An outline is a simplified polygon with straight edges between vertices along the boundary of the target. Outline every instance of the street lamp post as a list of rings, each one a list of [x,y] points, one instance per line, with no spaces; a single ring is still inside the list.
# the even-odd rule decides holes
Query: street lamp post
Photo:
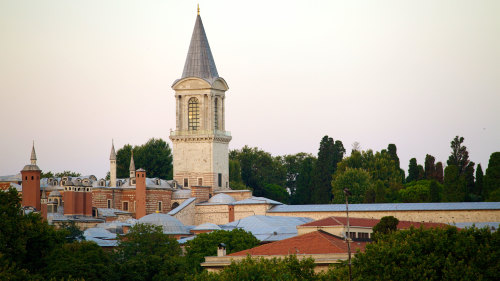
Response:
[[[352,281],[352,276],[351,261],[351,257],[350,240],[351,242],[350,233],[349,213],[348,208],[348,196],[352,195],[348,188],[345,188],[344,191],[346,201],[346,205],[347,223],[347,230],[346,239],[348,250],[348,256],[349,276],[349,280]]]

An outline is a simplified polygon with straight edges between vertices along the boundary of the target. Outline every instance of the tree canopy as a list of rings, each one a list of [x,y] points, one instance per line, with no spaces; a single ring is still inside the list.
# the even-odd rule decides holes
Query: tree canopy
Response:
[[[164,140],[152,138],[142,145],[132,147],[129,143],[117,151],[117,178],[129,178],[129,172],[130,162],[132,150],[134,154],[134,161],[136,169],[142,168],[146,170],[147,176],[152,178],[157,177],[163,179],[172,179],[173,168],[172,165],[172,153],[169,145]]]
[[[196,236],[194,239],[187,241],[185,246],[186,252],[186,258],[190,268],[194,270],[194,272],[198,272],[202,270],[200,263],[204,261],[204,256],[215,256],[217,253],[217,248],[220,243],[225,243],[227,254],[229,254],[251,248],[256,246],[259,244],[259,240],[254,237],[250,232],[247,232],[242,229],[234,229],[230,231],[219,230],[208,233],[202,233]]]

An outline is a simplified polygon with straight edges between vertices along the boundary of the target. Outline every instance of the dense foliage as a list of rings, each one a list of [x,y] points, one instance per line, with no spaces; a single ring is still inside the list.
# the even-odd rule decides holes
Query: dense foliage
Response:
[[[117,151],[117,178],[129,178],[129,173],[130,161],[132,152],[133,150],[135,167],[137,169],[142,168],[146,170],[147,176],[152,178],[157,177],[163,179],[172,179],[173,174],[172,159],[172,153],[169,145],[164,140],[152,138],[142,145],[132,147],[129,143]]]
[[[483,174],[482,167],[469,160],[468,152],[463,137],[455,137],[450,144],[451,152],[445,170],[441,161],[436,162],[436,157],[426,153],[424,165],[419,165],[415,157],[409,161],[407,178],[401,168],[396,145],[390,143],[387,148],[380,151],[362,150],[356,142],[349,156],[344,157],[345,150],[341,141],[326,136],[321,139],[317,156],[305,153],[280,156],[274,156],[258,148],[245,147],[230,152],[230,186],[234,189],[250,189],[254,191],[254,195],[267,197],[284,203],[301,204],[344,203],[345,199],[343,192],[344,188],[349,188],[353,196],[349,199],[351,203],[380,203],[403,202],[412,203],[427,202],[490,201],[500,201],[500,171],[500,153],[493,153],[489,163],[490,179],[486,180],[487,176]],[[328,192],[325,191],[325,181],[329,181]]]
[[[200,263],[204,261],[205,256],[217,256],[217,248],[220,243],[224,243],[226,246],[226,252],[229,254],[251,248],[257,246],[259,242],[252,234],[241,229],[234,229],[230,231],[219,230],[208,233],[204,233],[197,235],[194,239],[187,242],[185,246],[186,254],[186,259],[189,266],[194,272],[198,272],[202,270]]]
[[[258,259],[248,257],[241,261],[232,263],[221,271],[217,273],[212,273],[204,272],[194,277],[194,280],[198,281],[213,280],[230,281],[239,280],[243,281],[264,280],[289,280],[293,281],[312,280],[318,280],[318,276],[314,272],[314,260],[309,258],[298,260],[296,256],[289,256],[282,259],[272,258],[274,259],[266,259],[262,258]]]
[[[500,269],[500,232],[491,233],[488,229],[475,229],[477,228],[459,230],[453,227],[443,229],[439,228],[435,229],[412,228],[408,230],[397,231],[381,236],[377,242],[367,245],[365,252],[357,254],[353,260],[353,270],[354,280],[497,280]]]

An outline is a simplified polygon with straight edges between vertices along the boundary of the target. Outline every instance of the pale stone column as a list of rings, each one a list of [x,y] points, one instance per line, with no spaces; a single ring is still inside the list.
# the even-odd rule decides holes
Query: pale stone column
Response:
[[[200,129],[198,130],[206,130],[205,125],[205,100],[203,95],[198,98],[198,99],[200,103],[200,107],[199,107],[202,112],[200,112],[200,119],[201,117],[200,124]]]
[[[180,130],[181,126],[180,121],[181,116],[180,118],[181,111],[180,113],[180,95],[177,95],[175,96],[176,100],[176,130]]]
[[[212,131],[213,129],[213,125],[214,121],[212,115],[213,117],[213,111],[212,107],[213,106],[209,106],[209,110],[207,110],[208,115],[209,115],[207,119],[210,120],[208,125],[207,130]],[[208,104],[212,105],[211,104],[213,103],[213,93],[210,93],[210,95],[208,95]]]
[[[221,122],[221,126],[220,126],[222,131],[225,131],[225,97],[224,95],[221,99],[221,106],[222,108],[221,113],[222,117],[220,118]]]

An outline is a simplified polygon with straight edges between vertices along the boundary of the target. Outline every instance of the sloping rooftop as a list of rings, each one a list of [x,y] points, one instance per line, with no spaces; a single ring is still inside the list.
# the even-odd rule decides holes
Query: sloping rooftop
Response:
[[[283,204],[279,202],[274,200],[263,197],[253,197],[245,199],[233,203],[234,205],[249,204],[268,204],[277,205],[281,205]]]
[[[200,15],[197,16],[190,44],[182,76],[182,78],[193,77],[204,79],[211,82],[216,78],[219,77],[217,70],[208,41]]]
[[[201,224],[193,228],[192,230],[198,231],[203,230],[221,230],[221,226],[220,228],[218,225],[211,223],[203,223],[205,224]]]
[[[334,216],[318,220],[301,225],[299,227],[309,227],[342,226],[347,226],[347,218],[345,217]],[[412,226],[417,228],[421,226],[426,228],[435,227],[444,227],[448,225],[441,223],[420,222],[404,221],[399,221],[397,228],[400,229],[406,229]],[[349,222],[350,226],[355,227],[363,227],[372,228],[379,223],[380,219],[374,219],[360,218],[350,217]]]
[[[190,234],[189,230],[176,218],[171,216],[167,214],[157,213],[153,213],[143,217],[138,220],[138,223],[146,223],[148,224],[162,226],[164,234]]]
[[[303,217],[272,216],[271,216],[254,215],[220,226],[225,230],[230,230],[238,228],[251,232],[256,238],[263,242],[267,242],[280,240],[292,237],[298,235],[297,226],[312,221],[312,219]]]
[[[229,256],[245,256],[249,254],[252,255],[279,255],[302,254],[321,254],[344,253],[348,251],[346,242],[341,238],[331,234],[321,231],[315,231],[306,234],[266,244],[250,249],[230,254]],[[351,242],[351,250],[354,254],[357,249],[364,250],[367,242]]]
[[[405,211],[426,210],[430,211],[435,210],[487,210],[500,209],[500,202],[458,202],[454,203],[393,203],[371,204],[349,204],[349,212],[364,211]],[[311,205],[283,205],[275,206],[267,212],[330,212],[340,211],[345,212],[346,208],[345,204],[315,204]]]
[[[176,214],[187,206],[192,203],[197,199],[193,197],[193,198],[186,199],[185,201],[184,201],[178,206],[169,212],[168,215],[174,215]]]

